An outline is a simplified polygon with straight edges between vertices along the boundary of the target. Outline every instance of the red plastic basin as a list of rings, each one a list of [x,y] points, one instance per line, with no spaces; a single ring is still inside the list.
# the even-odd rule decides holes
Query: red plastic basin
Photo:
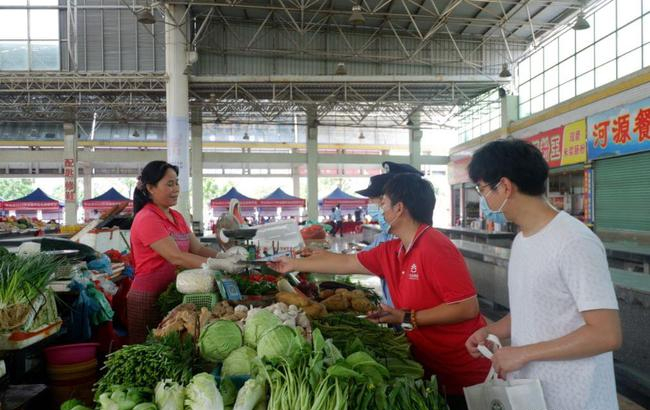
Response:
[[[98,343],[82,343],[80,344],[73,344],[47,347],[44,351],[47,363],[53,365],[64,365],[80,363],[90,361],[96,357],[96,352],[99,345]]]

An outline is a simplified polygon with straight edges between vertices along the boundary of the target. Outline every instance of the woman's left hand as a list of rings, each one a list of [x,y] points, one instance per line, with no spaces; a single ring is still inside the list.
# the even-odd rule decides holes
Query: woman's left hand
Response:
[[[376,323],[397,324],[403,323],[405,311],[391,307],[384,304],[380,304],[381,310],[373,312],[368,313],[367,319]]]

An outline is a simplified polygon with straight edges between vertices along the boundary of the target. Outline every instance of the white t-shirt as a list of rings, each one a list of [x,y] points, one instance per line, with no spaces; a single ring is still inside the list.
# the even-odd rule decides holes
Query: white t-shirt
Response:
[[[582,223],[564,212],[560,212],[550,223],[539,232],[529,237],[518,234],[513,242],[508,271],[508,282],[511,319],[511,340],[513,347],[551,340],[567,335],[585,324],[580,312],[598,309],[619,309],[610,275],[604,247],[598,237]],[[541,381],[548,410],[618,410],[612,352],[577,360],[531,362],[519,371],[511,374],[511,378],[537,378]]]

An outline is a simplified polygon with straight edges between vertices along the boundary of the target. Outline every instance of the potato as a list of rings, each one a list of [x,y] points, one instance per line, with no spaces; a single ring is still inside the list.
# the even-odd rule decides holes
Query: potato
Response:
[[[295,293],[285,292],[279,292],[276,296],[276,301],[284,303],[287,305],[295,305],[299,307],[305,307],[309,305],[310,301],[306,298],[302,296]]]
[[[319,303],[314,303],[302,308],[305,313],[309,319],[317,319],[322,317],[326,315],[327,314],[327,310],[324,305],[323,305]]]
[[[331,289],[327,289],[320,292],[320,298],[322,299],[326,299],[334,295],[335,293],[335,291]]]
[[[335,294],[346,294],[350,292],[347,289],[343,288],[339,288],[335,290]]]
[[[365,297],[358,297],[351,299],[350,303],[353,310],[357,312],[364,313],[368,312],[377,308],[370,302],[370,300]]]
[[[350,291],[351,298],[361,298],[359,297],[365,298],[367,297],[366,293],[362,290],[357,289],[351,292]]]
[[[328,311],[344,311],[349,310],[350,304],[347,298],[341,293],[332,296],[322,302]]]

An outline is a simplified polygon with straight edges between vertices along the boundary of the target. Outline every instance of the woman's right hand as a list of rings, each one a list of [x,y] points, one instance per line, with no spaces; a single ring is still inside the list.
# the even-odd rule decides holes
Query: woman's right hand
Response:
[[[277,272],[282,273],[286,273],[290,272],[295,271],[295,259],[284,256],[266,264],[267,266]]]
[[[478,347],[480,345],[485,344],[487,338],[489,334],[487,327],[482,327],[476,331],[469,337],[465,343],[465,346],[472,357],[477,358],[482,357],[482,354],[479,352]]]

